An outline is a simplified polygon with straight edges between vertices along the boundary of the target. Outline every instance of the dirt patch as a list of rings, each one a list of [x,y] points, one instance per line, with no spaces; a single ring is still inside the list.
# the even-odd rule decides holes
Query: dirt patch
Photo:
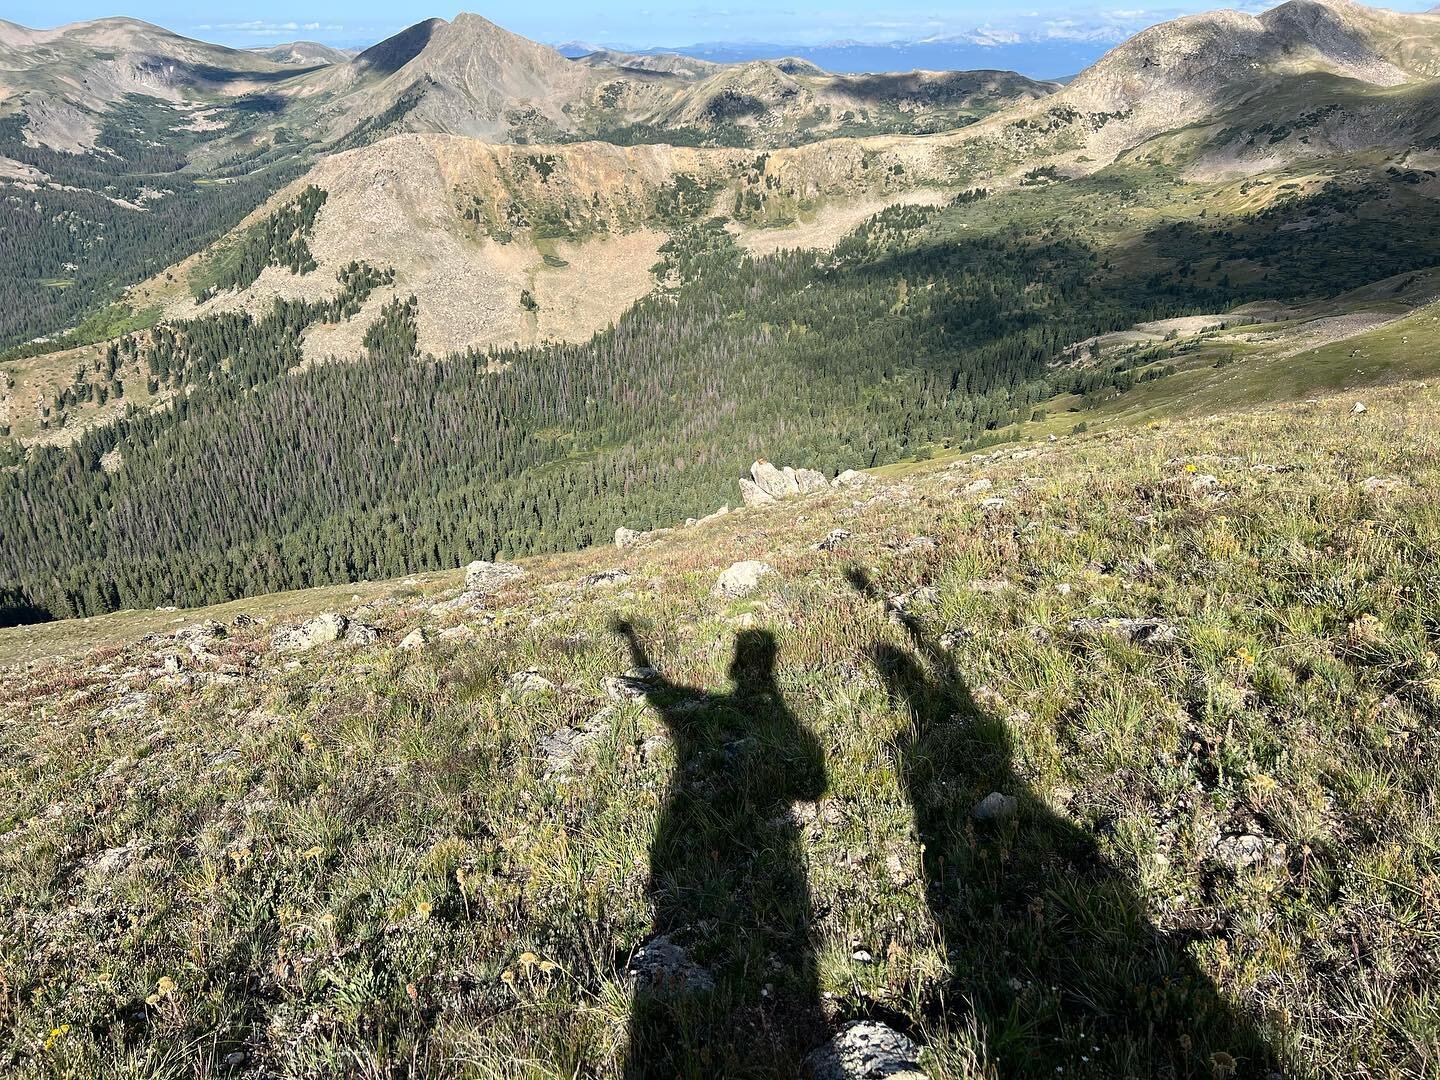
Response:
[[[828,250],[869,218],[892,205],[940,205],[950,197],[940,190],[923,188],[888,196],[865,198],[854,201],[825,203],[810,219],[782,228],[748,228],[732,222],[728,227],[740,245],[753,255],[765,255],[787,249]]]

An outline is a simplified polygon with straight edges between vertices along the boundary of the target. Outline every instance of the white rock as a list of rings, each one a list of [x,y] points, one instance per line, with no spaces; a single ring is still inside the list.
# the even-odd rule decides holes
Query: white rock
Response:
[[[748,507],[764,505],[775,502],[775,498],[766,492],[750,479],[742,478],[739,482],[742,504]]]
[[[294,652],[306,651],[320,645],[336,642],[344,635],[348,622],[345,616],[333,613],[328,613],[316,617],[299,626],[277,632],[272,640],[272,646],[275,650]]]
[[[400,643],[398,647],[405,650],[414,650],[422,648],[429,643],[430,637],[429,633],[424,627],[418,627],[407,635]]]
[[[993,489],[993,482],[988,478],[981,477],[968,483],[962,487],[961,493],[965,495],[971,495],[981,493]]]
[[[1365,413],[1367,409],[1366,405],[1362,402],[1356,401],[1351,410],[1352,415],[1359,415]]]
[[[473,561],[466,568],[466,591],[483,595],[497,591],[510,582],[523,576],[526,572],[516,564],[504,562]]]
[[[753,463],[750,470],[753,481],[760,489],[773,498],[777,499],[799,494],[800,488],[793,469],[781,470],[766,460],[760,459]]]
[[[625,548],[634,545],[641,539],[642,533],[623,526],[615,529],[614,539],[614,543],[617,548]]]
[[[829,485],[823,474],[817,470],[809,469],[790,470],[787,466],[786,472],[792,474],[801,494],[807,494],[827,489]]]
[[[754,560],[748,560],[735,563],[719,575],[713,591],[716,596],[732,599],[743,597],[755,591],[764,577],[775,573],[775,570],[766,563]]]
[[[526,670],[513,674],[507,684],[510,692],[519,696],[554,693],[557,689],[555,684],[534,670]]]

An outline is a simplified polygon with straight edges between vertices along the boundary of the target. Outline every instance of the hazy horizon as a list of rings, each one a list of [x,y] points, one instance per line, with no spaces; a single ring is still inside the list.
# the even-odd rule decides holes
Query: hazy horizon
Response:
[[[777,7],[717,7],[701,2],[670,4],[662,8],[625,2],[602,9],[573,0],[559,0],[543,6],[442,6],[428,11],[413,8],[397,19],[393,6],[369,0],[352,3],[312,0],[298,15],[293,5],[263,0],[245,6],[243,13],[221,6],[180,5],[173,0],[141,0],[120,10],[100,0],[68,0],[58,4],[18,0],[3,17],[29,27],[49,28],[73,22],[122,15],[147,21],[193,38],[236,47],[257,47],[295,40],[311,40],[338,47],[365,47],[431,15],[451,19],[460,11],[473,10],[512,31],[553,45],[571,42],[641,49],[719,44],[740,46],[766,44],[824,47],[840,43],[875,46],[896,43],[953,44],[1000,53],[1018,46],[1099,52],[1151,24],[1220,6],[1255,12],[1274,6],[1272,0],[1217,4],[1186,0],[1157,7],[1079,6],[1044,0],[1023,10],[996,15],[992,6],[967,1],[943,11],[921,7],[898,7],[879,14],[858,0],[832,0],[824,5],[799,3]],[[1383,6],[1413,11],[1429,7],[1427,0],[1400,0]]]

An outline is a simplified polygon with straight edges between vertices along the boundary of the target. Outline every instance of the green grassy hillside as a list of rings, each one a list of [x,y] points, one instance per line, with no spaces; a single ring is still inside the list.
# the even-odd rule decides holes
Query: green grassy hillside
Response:
[[[452,604],[453,576],[187,613],[132,614],[0,631],[0,649],[41,633],[53,658],[10,670],[0,709],[0,1024],[13,1075],[798,1076],[807,1053],[850,1019],[878,1019],[916,1040],[929,1076],[1433,1076],[1440,1020],[1432,985],[1440,910],[1440,829],[1436,816],[1436,391],[1409,384],[1351,395],[1079,435],[933,461],[901,473],[615,547],[538,560],[484,602]],[[374,643],[277,653],[271,639],[287,619],[324,605],[377,629]],[[775,571],[739,600],[715,596],[716,576],[735,560],[763,560]],[[396,647],[423,626],[428,644]]]

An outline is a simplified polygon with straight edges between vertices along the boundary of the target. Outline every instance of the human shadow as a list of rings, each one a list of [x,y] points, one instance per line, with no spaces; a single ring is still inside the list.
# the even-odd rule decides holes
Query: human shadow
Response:
[[[893,758],[914,816],[930,913],[945,950],[948,978],[926,1004],[931,1025],[975,1032],[999,1077],[1075,1076],[1209,1078],[1267,1077],[1276,1069],[1276,1056],[1251,1020],[1228,1004],[1185,950],[1185,939],[1156,929],[1130,881],[1104,859],[1091,835],[1050,808],[1016,770],[1008,725],[978,705],[951,653],[928,640],[916,618],[896,610],[863,572],[852,569],[848,578],[864,596],[886,606],[910,639],[910,650],[879,642],[869,651],[896,704],[908,710],[912,721],[892,744]]]
[[[636,986],[625,1075],[629,1078],[792,1077],[803,1075],[803,1057],[822,1037],[808,879],[794,805],[821,797],[826,786],[823,752],[817,738],[789,712],[775,683],[776,642],[770,633],[748,629],[739,633],[730,670],[734,691],[718,694],[674,683],[655,671],[633,626],[618,621],[613,628],[624,637],[639,673],[628,683],[641,689],[663,721],[674,746],[674,770],[651,848],[648,894],[653,910],[653,930],[629,962]]]

